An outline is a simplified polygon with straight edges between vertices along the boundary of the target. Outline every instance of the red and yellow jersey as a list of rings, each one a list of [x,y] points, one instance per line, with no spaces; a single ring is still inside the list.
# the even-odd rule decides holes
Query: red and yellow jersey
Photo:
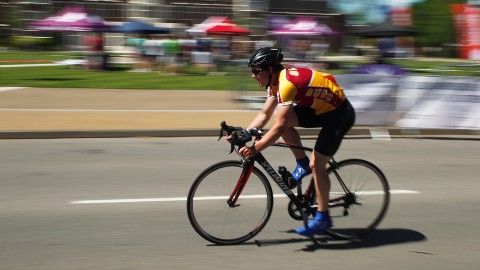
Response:
[[[306,68],[292,68],[282,70],[279,75],[278,81],[274,80],[272,84],[268,89],[268,97],[278,99],[279,106],[291,105],[294,104],[298,106],[308,106],[314,109],[317,114],[323,114],[336,108],[341,105],[345,98],[343,90],[337,83],[333,75]]]

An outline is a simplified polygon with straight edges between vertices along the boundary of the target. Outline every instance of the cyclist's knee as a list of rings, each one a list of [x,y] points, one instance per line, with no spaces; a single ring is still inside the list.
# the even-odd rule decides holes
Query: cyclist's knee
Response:
[[[331,157],[321,154],[316,151],[314,151],[309,165],[312,170],[321,171],[326,171],[326,166],[329,161],[330,161]]]

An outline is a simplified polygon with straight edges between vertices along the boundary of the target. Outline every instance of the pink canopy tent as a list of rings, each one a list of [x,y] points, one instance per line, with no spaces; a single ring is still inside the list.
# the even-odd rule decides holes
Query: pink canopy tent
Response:
[[[243,28],[236,24],[228,18],[226,17],[211,16],[200,24],[198,24],[191,28],[186,30],[189,34],[193,35],[210,36],[233,36],[248,35],[251,31],[247,29]]]
[[[66,7],[54,15],[38,21],[29,24],[28,28],[33,30],[44,31],[63,31],[67,32],[71,31],[82,32],[103,32],[111,30],[111,26],[106,23],[101,17],[90,14],[89,15],[83,7],[71,7]]]
[[[279,28],[266,32],[270,35],[287,36],[332,36],[342,34],[333,30],[325,24],[319,24],[314,18],[310,17],[301,17],[285,24]]]

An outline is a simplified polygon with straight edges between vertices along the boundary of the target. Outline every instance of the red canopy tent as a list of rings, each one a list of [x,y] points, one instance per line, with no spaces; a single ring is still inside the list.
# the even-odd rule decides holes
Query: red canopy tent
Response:
[[[251,31],[240,26],[236,24],[228,18],[226,17],[211,16],[200,24],[198,24],[191,28],[186,30],[189,33],[193,35],[210,36],[234,36],[247,35],[251,33]]]

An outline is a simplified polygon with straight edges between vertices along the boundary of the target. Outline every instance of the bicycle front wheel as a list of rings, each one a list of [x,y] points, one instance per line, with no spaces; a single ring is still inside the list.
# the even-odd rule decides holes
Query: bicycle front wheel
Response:
[[[273,195],[271,187],[265,175],[258,169],[254,167],[238,199],[234,205],[227,203],[230,197],[243,173],[242,162],[238,161],[225,161],[213,165],[202,172],[193,183],[189,192],[187,199],[187,210],[189,221],[197,233],[205,239],[215,244],[224,245],[238,244],[246,241],[252,238],[262,230],[268,221],[272,211],[273,205]]]
[[[359,238],[370,232],[379,224],[386,214],[390,199],[389,186],[386,178],[379,168],[367,161],[358,159],[350,159],[339,162],[336,166],[329,168],[328,172],[331,183],[329,211],[334,225],[327,233],[333,237],[339,239],[352,239]]]

